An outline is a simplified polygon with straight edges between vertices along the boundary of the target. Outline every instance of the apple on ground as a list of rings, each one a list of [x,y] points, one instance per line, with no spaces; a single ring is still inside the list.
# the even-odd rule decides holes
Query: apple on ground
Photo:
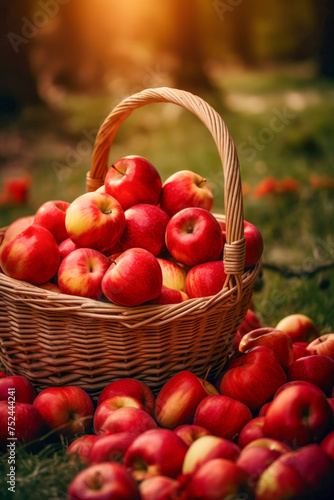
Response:
[[[118,242],[108,249],[106,251],[102,252],[105,256],[109,258],[110,261],[115,260],[116,257],[114,257],[117,253],[117,256],[123,252],[123,250],[122,246],[119,241]]]
[[[166,246],[173,257],[178,261],[189,266],[195,266],[205,262],[218,260],[221,255],[224,244],[223,236],[217,219],[207,210],[200,208],[187,208],[175,214],[170,220],[167,225],[166,232]]]
[[[330,395],[334,384],[334,360],[330,357],[318,354],[320,355],[313,355],[301,358],[298,359],[291,364],[288,370],[288,380],[302,380],[307,381],[317,386],[321,389],[328,395]]]
[[[156,298],[148,302],[148,304],[174,304],[183,302],[189,299],[188,295],[184,292],[177,290],[169,288],[163,286],[160,295]]]
[[[174,429],[179,426],[185,424],[191,424],[193,420],[198,404],[209,394],[219,394],[215,387],[205,379],[201,379],[187,369],[179,372],[169,379],[157,395],[155,406],[155,415],[157,423],[162,427],[170,429]]]
[[[303,341],[310,342],[316,338],[319,337],[320,333],[312,320],[308,316],[301,314],[293,314],[285,317],[277,324],[275,328],[284,332],[288,334],[291,338],[293,342],[298,342]]]
[[[102,281],[104,276],[110,265],[108,258],[98,251],[90,248],[80,248],[70,253],[60,264],[58,272],[58,285],[62,293],[70,295],[99,299],[102,294]]]
[[[120,408],[110,413],[109,415],[102,423],[99,427],[99,434],[108,434],[128,432],[138,435],[148,430],[157,428],[157,425],[152,416],[145,411],[138,408],[130,407],[126,407]]]
[[[143,248],[151,252],[154,256],[158,256],[165,244],[165,231],[170,218],[160,207],[150,204],[143,204],[134,205],[125,211],[126,226],[120,240],[121,245],[124,251],[130,248]]]
[[[327,401],[332,409],[333,415],[334,418],[334,398],[327,398]]]
[[[274,448],[259,446],[253,445],[255,446],[243,448],[236,462],[237,465],[246,471],[249,475],[250,484],[255,487],[258,480],[261,475],[265,469],[286,451],[283,452]]]
[[[3,240],[0,243],[0,256],[1,254],[2,248],[25,229],[34,223],[34,216],[29,216],[25,217],[22,217],[16,220],[9,225],[6,230],[4,234]]]
[[[317,386],[310,382],[309,382],[302,380],[292,380],[294,381],[289,381],[284,384],[278,388],[273,397],[274,400],[277,397],[279,393],[283,391],[287,388],[293,386],[299,386],[301,385],[306,387],[310,387],[312,389],[316,389],[322,396],[326,398],[326,394]]]
[[[293,353],[294,361],[302,357],[308,356],[312,354],[307,350],[305,346],[301,345],[302,344],[298,342],[294,342],[293,345]]]
[[[105,296],[112,302],[118,305],[125,306],[135,306],[156,298],[160,295],[162,288],[162,272],[159,264],[154,256],[149,251],[139,248],[132,248],[125,251],[111,264],[102,281],[102,289]]]
[[[240,454],[240,447],[230,440],[211,435],[212,436],[203,436],[192,443],[187,452],[184,459],[182,469],[182,473],[191,473],[204,463],[215,458],[224,458],[232,461],[236,461]]]
[[[110,434],[106,434],[102,436],[98,436],[98,440],[93,443],[90,449],[89,454],[89,460],[90,464],[94,464],[104,462],[116,462],[123,463],[125,454],[129,446],[133,441],[137,435],[126,432],[119,432],[121,433]]]
[[[264,432],[265,436],[286,442],[294,447],[299,446],[304,446],[311,443],[320,441],[331,429],[333,421],[333,416],[331,408],[326,399],[318,389],[302,385],[296,385],[287,388],[278,394],[272,402],[265,416],[264,427]]]
[[[159,203],[162,187],[161,179],[158,171],[147,159],[140,156],[132,156],[122,157],[110,167],[105,178],[105,192],[117,199],[125,211],[133,205],[144,203],[155,205]]]
[[[293,346],[291,338],[285,333],[270,327],[262,327],[264,328],[257,329],[247,333],[241,338],[239,345],[239,352],[245,352],[254,347],[261,345],[265,346],[271,349],[284,370],[286,370],[293,362]]]
[[[332,459],[332,460],[334,464],[334,430],[333,430],[327,434],[321,442],[320,445],[322,449],[326,452],[328,456]]]
[[[8,401],[8,398],[11,394],[15,402],[18,402],[32,404],[36,396],[36,391],[33,385],[26,377],[18,375],[14,375],[12,376],[7,376],[3,378],[0,378],[0,401]]]
[[[216,458],[203,463],[190,477],[185,490],[187,499],[192,500],[215,500],[244,498],[248,500],[252,500],[255,498],[254,491],[249,482],[249,474],[232,461],[222,458]]]
[[[153,415],[155,400],[154,394],[148,385],[142,381],[132,378],[125,378],[113,381],[104,388],[101,393],[99,397],[97,403],[97,407],[104,401],[115,395],[126,395],[131,396],[135,398],[140,401],[143,405],[145,410],[151,415]]]
[[[161,208],[172,217],[174,215],[178,212],[186,208],[195,207],[206,209],[207,211],[211,211],[213,204],[213,195],[204,178],[201,176],[189,170],[183,170],[175,173],[169,177],[167,179],[163,184],[160,203]]]
[[[270,406],[272,401],[270,401],[268,402],[263,405],[262,406],[259,411],[258,415],[259,417],[264,416],[265,416]]]
[[[166,476],[158,475],[160,476],[154,476],[144,480],[139,485],[139,489],[141,497],[141,500],[176,500],[180,498],[181,492],[181,487],[178,481],[175,479],[170,478]]]
[[[131,396],[124,395],[118,394],[120,395],[114,395],[107,399],[102,402],[97,408],[94,414],[93,423],[93,427],[96,434],[100,434],[100,429],[108,416],[114,411],[120,408],[127,407],[132,407],[144,410],[143,404],[137,399]]]
[[[221,381],[221,393],[242,402],[252,410],[257,411],[267,402],[268,402],[278,388],[287,381],[285,373],[272,350],[265,346],[257,346],[233,361],[230,365],[228,370],[224,375]]]
[[[249,408],[241,402],[224,395],[208,395],[199,404],[196,410],[193,423],[196,425],[200,425],[206,428],[216,436],[228,439],[233,439],[237,437],[246,423],[252,419],[252,414]]]
[[[253,330],[255,330],[263,327],[258,317],[255,312],[251,309],[248,309],[245,317],[238,330],[240,334],[242,337],[247,333]]]
[[[56,274],[60,263],[60,254],[58,246],[54,237],[48,230],[41,226],[33,224],[30,225],[2,247],[0,259],[1,268],[6,275],[16,279],[26,281],[35,285],[39,285],[48,281]]]
[[[278,440],[266,437],[262,437],[264,438],[257,439],[247,444],[244,449],[254,447],[262,447],[267,448],[271,450],[275,450],[283,454],[286,452],[291,451],[291,447],[288,444]]]
[[[42,416],[34,406],[28,403],[23,403],[16,401],[14,407],[7,401],[0,401],[0,451],[5,452],[5,451],[9,452],[11,458],[16,455],[16,448],[18,444],[26,444],[32,442],[40,436],[43,430],[44,424]]]
[[[107,498],[115,500],[140,500],[139,490],[136,482],[123,465],[113,462],[104,462],[99,464],[89,466],[77,474],[68,486],[67,497],[68,500],[106,500]]]
[[[182,472],[182,465],[188,448],[184,441],[180,438],[171,430],[159,428],[147,431],[136,437],[136,438],[129,447],[124,458],[124,465],[132,471],[132,475],[138,482],[155,475],[163,475],[168,477],[175,478]]]
[[[260,232],[256,226],[247,221],[244,221],[245,252],[245,262],[244,267],[247,268],[254,266],[260,259],[262,255],[263,251],[263,241],[262,236]],[[225,220],[220,222],[224,238],[226,239],[226,224]]]
[[[212,433],[204,427],[192,424],[183,424],[174,429],[174,432],[189,446],[195,441],[201,437],[209,435],[212,435]]]
[[[221,259],[216,261],[203,263],[191,268],[186,277],[186,292],[190,298],[194,298],[211,296],[216,294],[222,290],[224,286],[226,278],[224,263]]]
[[[102,252],[108,249],[118,242],[124,230],[126,222],[123,209],[118,201],[110,195],[104,193],[90,192],[82,195],[74,200],[67,210],[65,220],[66,229],[69,237],[79,248],[90,248]]]
[[[58,245],[68,237],[65,225],[65,218],[67,210],[71,203],[60,200],[51,200],[53,201],[48,201],[41,205],[37,211],[34,218],[34,223],[42,226],[49,230],[56,240]]]
[[[241,431],[238,440],[238,444],[240,448],[244,448],[248,444],[253,441],[264,437],[263,429],[264,423],[264,416],[258,416],[247,422]]]
[[[159,257],[157,259],[162,271],[163,283],[165,287],[185,292],[186,277],[186,273],[185,269],[176,263]]]
[[[2,371],[0,371],[0,379],[10,376],[8,374]]]
[[[35,399],[33,405],[39,412],[50,430],[54,430],[61,435],[68,435],[80,433],[84,433],[88,428],[93,419],[94,407],[93,403],[89,395],[81,388],[74,386],[65,386],[63,387],[52,387],[42,390]]]
[[[320,336],[312,341],[306,348],[311,354],[324,355],[334,359],[334,333],[329,333]]]
[[[64,260],[67,255],[68,255],[75,250],[77,250],[79,247],[69,238],[67,238],[59,244],[59,248],[61,259],[62,260]]]
[[[90,463],[89,458],[90,451],[93,445],[97,440],[101,439],[101,437],[94,434],[86,434],[77,438],[70,444],[66,450],[66,454],[71,456],[73,459],[78,460],[82,463],[87,465]]]
[[[299,474],[305,483],[308,489],[308,498],[318,498],[324,500],[329,500],[333,498],[334,478],[334,464],[332,460],[320,446],[316,444],[311,444],[287,453],[279,458],[280,463],[292,466]]]

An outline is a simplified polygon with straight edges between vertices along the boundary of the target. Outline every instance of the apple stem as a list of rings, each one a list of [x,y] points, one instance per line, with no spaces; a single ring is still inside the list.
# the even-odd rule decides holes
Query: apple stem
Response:
[[[119,174],[124,175],[123,172],[122,172],[116,168],[114,164],[112,164],[111,167],[119,173]]]
[[[202,178],[198,185],[198,187],[201,187],[202,184],[206,184],[206,179],[204,178]]]

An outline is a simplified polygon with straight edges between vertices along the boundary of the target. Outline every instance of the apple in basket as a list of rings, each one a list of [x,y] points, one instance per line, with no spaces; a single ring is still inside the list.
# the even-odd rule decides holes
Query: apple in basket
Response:
[[[0,255],[2,250],[2,249],[5,245],[7,243],[17,236],[20,233],[29,226],[33,224],[34,222],[34,216],[28,216],[26,217],[22,217],[16,220],[8,226],[5,232],[4,237],[1,243],[0,248]]]
[[[118,305],[125,306],[135,306],[156,298],[160,295],[162,288],[162,272],[159,264],[153,254],[144,249],[138,248],[131,248],[122,253],[110,266],[103,278],[102,283],[102,289],[105,296],[112,302]]]
[[[4,273],[10,277],[28,282],[35,285],[39,285],[48,281],[56,274],[60,263],[60,252],[56,241],[53,235],[45,228],[35,224],[30,225],[2,247],[0,259],[1,267]]]
[[[201,263],[218,260],[223,250],[224,240],[220,226],[217,220],[211,213],[204,209],[200,208],[187,208],[175,214],[170,220],[167,225],[166,232],[166,244],[169,251],[176,260],[188,266],[195,266]]]
[[[65,225],[65,220],[66,212],[71,203],[59,200],[46,201],[47,202],[40,206],[35,215],[34,224],[38,224],[44,227],[50,231],[54,236],[58,244],[58,245],[68,237]]]
[[[201,176],[189,170],[181,170],[172,175],[164,182],[160,201],[160,205],[163,210],[168,213],[171,217],[185,208],[196,207],[202,208],[211,211],[213,204],[213,196],[211,190],[208,186],[205,179]]]
[[[180,291],[185,292],[186,274],[186,270],[180,265],[176,263],[163,258],[158,257],[157,260],[159,263],[162,271],[163,281],[163,285],[168,288],[173,289]]]
[[[87,297],[94,299],[99,299],[102,294],[102,280],[110,264],[108,258],[96,250],[88,248],[80,248],[75,250],[65,257],[59,267],[58,274],[58,285],[62,293],[72,295]]]
[[[109,169],[105,178],[105,192],[117,199],[125,211],[126,210],[136,204],[146,203],[156,205],[159,203],[162,187],[160,175],[156,168],[145,158],[133,155],[122,158],[115,162]]]
[[[244,267],[246,268],[254,266],[258,262],[262,255],[263,251],[263,241],[262,236],[260,232],[256,226],[247,221],[244,221],[245,252],[245,262]],[[220,221],[220,226],[221,226],[224,238],[226,239],[226,221]]]
[[[83,248],[85,247],[94,249],[102,252],[108,249],[118,242],[125,228],[125,217],[123,209],[117,200],[108,194],[95,192],[90,192],[82,195],[73,201],[67,210],[65,220],[66,229],[69,237],[79,247]]]
[[[159,255],[165,244],[165,232],[167,224],[170,218],[161,208],[151,204],[138,204],[131,207],[125,211],[126,225],[120,240],[121,245],[124,250],[135,247],[139,248],[143,248],[149,251],[155,256]]]
[[[156,298],[148,302],[148,304],[174,304],[183,302],[189,299],[189,296],[184,292],[165,287],[163,286],[162,290],[159,296]]]
[[[215,295],[223,289],[226,278],[224,263],[221,259],[216,261],[208,262],[200,264],[191,268],[186,277],[186,293],[190,298],[205,297]]]

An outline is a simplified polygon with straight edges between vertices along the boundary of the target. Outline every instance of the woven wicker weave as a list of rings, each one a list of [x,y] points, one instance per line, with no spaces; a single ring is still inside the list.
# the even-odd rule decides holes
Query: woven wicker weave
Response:
[[[223,165],[225,188],[225,216],[216,214],[217,220],[226,220],[227,240],[224,250],[224,264],[228,277],[222,291],[215,296],[189,300],[180,304],[170,305],[140,306],[133,308],[120,307],[109,303],[61,294],[55,294],[0,274],[0,360],[11,373],[24,375],[40,389],[51,386],[66,385],[78,385],[93,395],[99,393],[103,387],[113,380],[125,377],[134,377],[146,382],[155,392],[174,374],[184,368],[203,378],[211,365],[211,375],[217,374],[222,368],[230,351],[231,342],[250,305],[254,283],[262,266],[260,261],[250,270],[244,272],[245,241],[243,235],[243,205],[239,164],[234,144],[222,118],[202,99],[187,92],[168,88],[144,90],[122,101],[108,116],[98,132],[94,149],[92,167],[87,176],[87,191],[92,191],[102,185],[106,174],[110,148],[119,127],[132,111],[146,104],[165,102],[177,104],[189,110],[204,123],[214,138]],[[0,239],[5,230],[0,230]]]

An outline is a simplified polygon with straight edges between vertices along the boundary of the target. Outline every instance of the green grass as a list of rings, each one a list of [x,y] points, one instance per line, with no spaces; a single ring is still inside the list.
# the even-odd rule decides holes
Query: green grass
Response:
[[[312,318],[323,334],[334,330],[334,270],[323,271],[308,279],[304,272],[325,262],[334,260],[334,241],[333,224],[334,200],[331,188],[314,189],[309,182],[311,174],[334,177],[334,85],[327,82],[315,79],[308,69],[298,68],[294,70],[239,73],[227,73],[216,78],[226,102],[220,110],[239,151],[242,180],[252,191],[244,199],[244,217],[258,226],[264,238],[264,261],[294,268],[300,271],[300,277],[289,280],[266,268],[257,284],[254,299],[257,312],[264,325],[275,326],[280,319],[291,313],[303,313]],[[70,201],[85,191],[85,174],[90,168],[92,144],[84,154],[80,152],[85,130],[90,132],[98,128],[118,99],[109,97],[67,96],[61,104],[57,121],[46,115],[39,116],[28,111],[18,124],[22,134],[31,134],[30,148],[33,152],[31,197],[28,205],[14,207],[8,206],[0,208],[0,225],[4,226],[20,216],[34,213],[40,204],[50,199],[62,199]],[[220,161],[213,141],[205,127],[189,113],[170,105],[151,105],[134,112],[121,127],[111,149],[111,159],[115,160],[125,155],[138,154],[145,156],[157,167],[163,180],[176,170],[191,169],[205,176],[215,195],[215,211],[224,212],[224,191]],[[66,486],[77,470],[64,457],[65,446],[51,443],[34,452],[18,451],[16,498],[65,498]],[[246,142],[248,148],[250,137],[261,138],[261,133],[270,126],[275,110],[283,111],[285,105],[294,116],[279,132],[275,132],[268,144],[259,143],[261,147],[250,161],[249,154],[240,154],[240,146]],[[268,175],[280,179],[290,176],[300,182],[300,192],[296,194],[278,193],[256,198],[252,189]],[[54,161],[65,166],[62,179],[58,178],[52,165]],[[7,464],[5,455],[1,460],[1,480],[4,481]],[[75,162],[65,158],[69,151],[78,155]],[[4,492],[3,481],[0,488]]]

